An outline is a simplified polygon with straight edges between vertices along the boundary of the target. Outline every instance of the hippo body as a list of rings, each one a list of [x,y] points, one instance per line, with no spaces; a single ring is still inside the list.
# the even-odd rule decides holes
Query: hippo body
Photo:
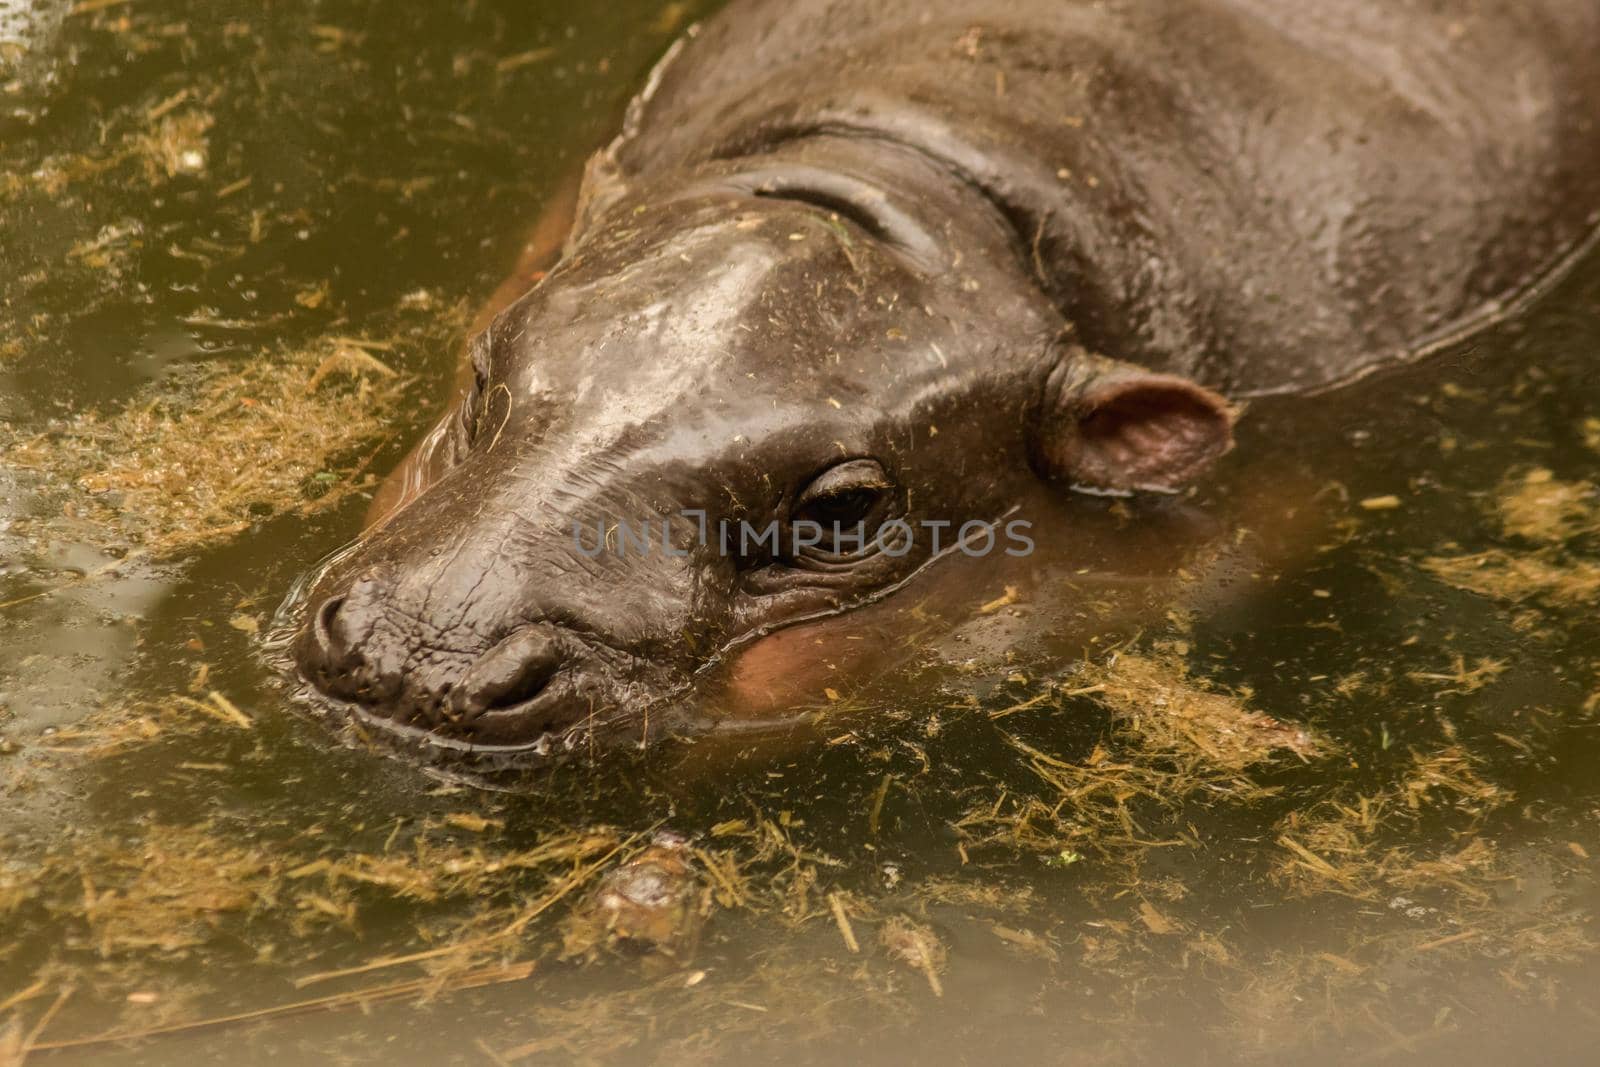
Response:
[[[1120,493],[1181,491],[1231,446],[1232,399],[1326,388],[1416,356],[1501,317],[1580,252],[1600,220],[1600,6],[1589,0],[1541,0],[1489,10],[1471,0],[1043,0],[890,2],[737,0],[670,50],[630,109],[621,135],[588,165],[561,263],[472,340],[470,383],[401,471],[375,525],[311,581],[295,652],[300,673],[323,695],[370,722],[460,748],[545,752],[603,736],[647,737],[686,721],[657,711],[708,665],[795,623],[841,614],[904,586],[950,549],[921,538],[899,555],[838,533],[851,525],[996,523],[1039,485]],[[732,522],[831,527],[830,536],[735,544],[706,533]],[[663,522],[658,550],[599,551],[606,532],[651,517]],[[592,554],[575,531],[599,530]]]

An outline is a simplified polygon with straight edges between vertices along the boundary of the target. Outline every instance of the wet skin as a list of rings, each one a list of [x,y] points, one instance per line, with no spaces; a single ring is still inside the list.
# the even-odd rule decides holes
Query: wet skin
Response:
[[[849,629],[851,613],[946,566],[924,524],[961,524],[1006,519],[1040,491],[1060,500],[1042,537],[1070,545],[1074,487],[1114,493],[1179,493],[1231,446],[1234,400],[1267,393],[1323,389],[1413,358],[1499,318],[1573,256],[1600,223],[1600,10],[1584,0],[1550,0],[1492,14],[1348,0],[1307,8],[1282,0],[1199,3],[856,3],[736,1],[664,58],[615,143],[592,160],[572,204],[552,207],[525,262],[473,339],[460,396],[383,491],[368,531],[310,582],[295,653],[299,671],[321,694],[374,724],[445,746],[540,752],[699,727],[678,697],[710,668],[746,661],[754,679],[783,676],[786,627]],[[830,527],[894,521],[922,531],[908,546],[834,540]],[[596,530],[655,523],[651,550],[598,550]],[[717,544],[720,522],[779,527],[781,544]],[[543,277],[538,260],[571,218],[563,255]],[[824,535],[801,545],[788,532],[814,523]]]

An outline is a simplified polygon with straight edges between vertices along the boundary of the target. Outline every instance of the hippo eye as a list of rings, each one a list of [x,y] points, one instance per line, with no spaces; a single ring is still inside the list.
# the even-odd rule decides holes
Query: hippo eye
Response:
[[[869,459],[859,459],[840,464],[823,473],[801,492],[791,513],[791,524],[812,523],[822,530],[820,542],[813,547],[824,555],[850,554],[847,549],[856,547],[856,543],[847,537],[835,545],[834,531],[841,528],[848,535],[853,535],[858,524],[867,523],[881,512],[894,486],[879,463]],[[871,538],[873,531],[868,530],[866,535]]]
[[[815,500],[796,513],[796,519],[815,522],[824,527],[830,527],[834,524],[853,525],[868,518],[881,497],[881,491],[867,488],[855,488],[840,491]]]

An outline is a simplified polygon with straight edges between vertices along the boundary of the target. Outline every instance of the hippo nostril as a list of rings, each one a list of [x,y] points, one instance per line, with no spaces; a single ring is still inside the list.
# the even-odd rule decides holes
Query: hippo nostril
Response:
[[[529,664],[505,687],[497,692],[479,694],[485,712],[513,707],[531,700],[545,690],[555,675],[558,664]]]
[[[518,631],[493,648],[471,667],[456,685],[451,697],[451,707],[460,720],[469,721],[489,711],[508,709],[532,700],[543,692],[561,671],[567,660],[560,637],[551,627],[533,626]]]
[[[335,635],[339,614],[345,602],[345,597],[332,597],[325,601],[315,611],[312,621],[312,635],[315,645],[322,654],[326,663],[332,663],[342,656],[344,650]]]
[[[382,589],[372,580],[357,581],[344,592],[324,599],[310,612],[299,637],[296,653],[305,678],[327,695],[368,705],[383,701],[397,688],[400,679],[377,671],[372,640],[384,606]]]

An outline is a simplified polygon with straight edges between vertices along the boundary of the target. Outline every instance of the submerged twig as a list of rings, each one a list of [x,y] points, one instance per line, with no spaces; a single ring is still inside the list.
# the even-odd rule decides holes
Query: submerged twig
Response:
[[[353,1007],[363,1007],[426,993],[440,983],[437,977],[425,977],[367,989],[337,993],[267,1008],[132,1031],[31,1044],[33,1051],[53,1051],[89,1047],[194,1032],[202,1030],[289,1017],[321,1010],[335,1011]],[[531,976],[537,968],[535,960],[489,967],[458,975],[447,983],[449,989],[462,990],[523,980]],[[34,1030],[40,1030],[51,1013]],[[31,1047],[25,1041],[24,1054]]]

